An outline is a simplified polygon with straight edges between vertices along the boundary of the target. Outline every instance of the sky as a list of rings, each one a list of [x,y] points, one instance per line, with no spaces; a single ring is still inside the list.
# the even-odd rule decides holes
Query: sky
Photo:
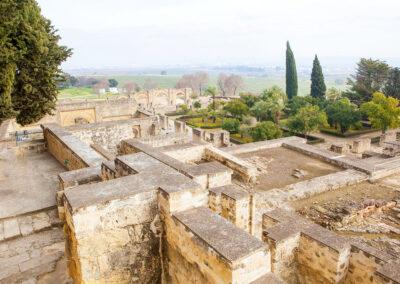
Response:
[[[297,60],[299,64],[308,64],[317,53],[322,64],[352,64],[361,57],[368,57],[386,60],[398,64],[400,56],[400,0],[394,0],[205,0],[152,0],[148,1],[138,0],[37,0],[45,17],[50,19],[62,38],[61,43],[73,49],[73,56],[63,65],[63,69],[84,68],[133,68],[146,67],[237,64],[260,66],[284,66],[286,41],[289,40]]]

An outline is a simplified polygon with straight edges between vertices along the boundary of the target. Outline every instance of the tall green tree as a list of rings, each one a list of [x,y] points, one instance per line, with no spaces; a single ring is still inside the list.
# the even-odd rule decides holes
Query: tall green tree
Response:
[[[36,1],[32,0],[0,0],[0,122],[9,118],[16,117],[18,123],[24,125],[35,122],[47,114],[50,114],[55,107],[58,91],[58,83],[63,78],[60,66],[71,54],[71,50],[58,44],[60,38],[57,34],[55,29],[47,19],[42,16]]]
[[[326,113],[328,117],[328,122],[333,126],[339,126],[340,130],[343,135],[350,127],[355,125],[360,122],[361,116],[360,112],[355,104],[353,104],[346,98],[344,98],[330,103],[326,109]]]
[[[264,92],[260,96],[262,100],[266,102],[268,107],[270,117],[273,119],[276,124],[279,124],[279,121],[282,113],[286,105],[287,99],[287,97],[282,89],[277,86],[275,86],[263,91]]]
[[[318,130],[322,127],[327,125],[327,116],[325,112],[321,110],[318,106],[314,105],[311,105],[300,108],[296,114],[288,119],[288,127],[292,132],[304,134],[306,137],[310,133],[314,131]]]
[[[368,118],[371,122],[373,127],[381,129],[383,134],[387,130],[391,128],[395,128],[400,126],[400,113],[399,100],[395,98],[391,97],[386,97],[383,93],[375,92],[371,101],[364,103],[361,107],[361,111],[368,116]]]
[[[287,44],[286,55],[286,93],[288,98],[291,99],[297,96],[298,90],[298,83],[296,65],[294,55],[292,51],[288,40]]]
[[[390,70],[389,74],[388,79],[385,86],[383,91],[385,95],[399,99],[400,99],[400,69],[398,68],[394,68]]]
[[[349,85],[350,89],[344,95],[350,99],[354,103],[359,105],[372,99],[372,95],[376,92],[381,92],[384,87],[388,77],[390,68],[388,64],[383,61],[363,58],[362,57],[357,65],[356,73],[348,78],[347,84]]]
[[[224,106],[224,110],[228,112],[234,117],[240,119],[249,112],[249,108],[248,107],[242,100],[238,99],[235,99],[230,101]]]
[[[322,70],[322,68],[318,58],[316,54],[313,62],[313,66],[311,76],[311,96],[315,98],[325,99],[326,93],[326,87]]]

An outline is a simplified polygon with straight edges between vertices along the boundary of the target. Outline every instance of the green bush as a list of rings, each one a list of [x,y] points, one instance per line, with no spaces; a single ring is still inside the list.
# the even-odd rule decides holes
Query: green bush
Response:
[[[282,136],[282,131],[276,124],[271,121],[263,121],[265,122],[258,123],[255,127],[250,130],[250,134],[253,140],[256,141],[260,141],[279,138]]]
[[[240,125],[240,121],[238,119],[232,118],[226,118],[223,123],[222,125],[222,129],[229,131],[231,133],[237,133],[239,130]]]

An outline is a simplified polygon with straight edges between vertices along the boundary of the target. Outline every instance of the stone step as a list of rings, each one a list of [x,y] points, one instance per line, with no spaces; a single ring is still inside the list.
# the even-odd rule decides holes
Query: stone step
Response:
[[[63,260],[65,243],[63,233],[61,228],[52,228],[18,238],[0,242],[0,283],[20,283],[28,280],[35,284],[34,280],[41,276],[54,271],[59,261]],[[66,274],[66,268],[64,263],[64,269]]]
[[[8,218],[0,220],[0,244],[4,241],[25,236],[48,229],[52,227],[60,227],[62,224],[58,218],[58,214],[57,209],[51,209],[49,210],[42,211],[35,213],[22,215],[17,217]]]

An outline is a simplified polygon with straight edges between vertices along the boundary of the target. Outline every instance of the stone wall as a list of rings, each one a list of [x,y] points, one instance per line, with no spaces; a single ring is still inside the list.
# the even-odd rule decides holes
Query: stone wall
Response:
[[[115,199],[112,195],[112,191],[120,184],[133,189],[136,181],[129,176],[124,178],[116,179],[101,183],[101,190],[97,184],[86,185],[65,190],[66,223],[67,221],[66,233],[68,240],[67,246],[70,248],[68,254],[70,273],[76,283],[87,282],[124,283],[155,283],[159,282],[161,275],[159,250],[157,203],[157,195],[154,189],[144,189],[133,192],[124,198]],[[102,193],[103,202],[93,202],[92,198],[82,199],[73,199],[77,191],[88,194],[90,191],[94,197]],[[108,193],[108,200],[104,200],[104,190]]]
[[[358,243],[340,236],[309,221],[292,212],[280,209],[275,209],[263,214],[263,240],[268,243],[271,249],[272,265],[272,271],[288,283],[394,283],[400,280],[393,269],[399,266],[398,262],[394,262],[394,258],[366,245]]]
[[[208,146],[205,150],[205,160],[215,160],[225,165],[234,171],[235,176],[242,180],[246,181],[246,182],[250,181],[254,181],[257,175],[257,169],[251,164],[228,153],[220,150],[212,146]]]
[[[143,118],[124,120],[116,122],[106,122],[71,126],[66,128],[66,130],[72,133],[76,137],[87,144],[96,144],[100,145],[113,153],[117,153],[117,145],[124,139],[147,137],[157,134],[158,130],[158,126],[156,117],[150,117],[146,118]]]
[[[73,170],[87,167],[96,166],[100,166],[102,161],[103,161],[103,157],[96,152],[88,145],[81,141],[70,133],[64,130],[58,126],[53,124],[49,124],[42,126],[44,132],[44,136],[47,144],[48,151],[62,164],[69,170]]]

